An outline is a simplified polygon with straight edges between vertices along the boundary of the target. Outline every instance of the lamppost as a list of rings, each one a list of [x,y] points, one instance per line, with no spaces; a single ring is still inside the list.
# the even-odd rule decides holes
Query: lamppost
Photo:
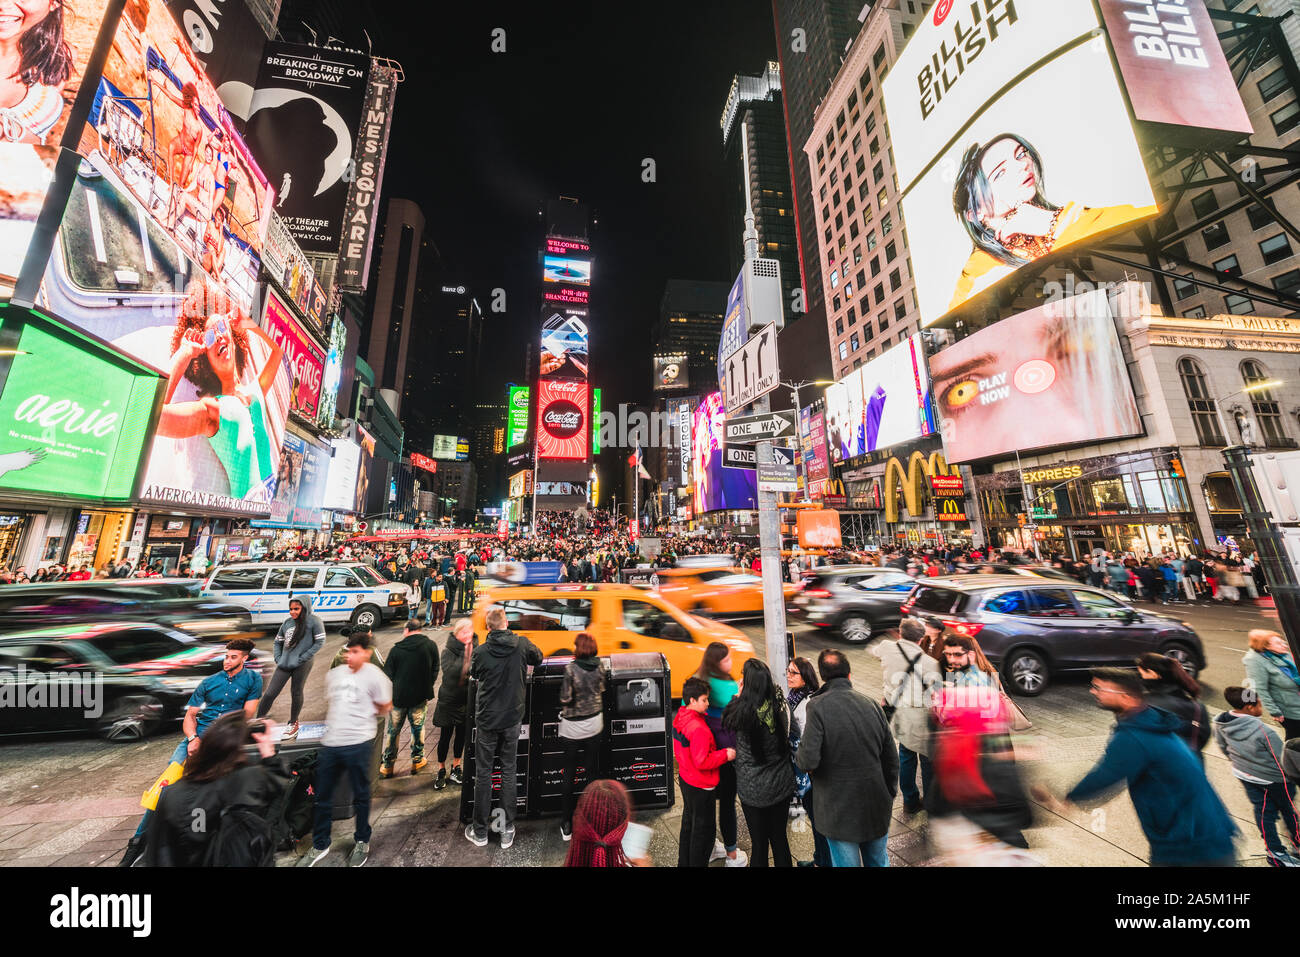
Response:
[[[788,388],[792,391],[794,403],[794,412],[796,420],[796,438],[800,451],[799,457],[803,479],[804,502],[810,502],[809,482],[807,476],[807,466],[802,453],[801,436],[798,425],[800,415],[802,407],[800,402],[799,393],[801,389],[811,386],[819,386],[835,384],[833,380],[817,379],[819,380],[807,380],[797,383],[780,382],[780,385]]]
[[[1249,447],[1257,445],[1254,423],[1246,415],[1245,408],[1238,404],[1228,409],[1232,414],[1241,437],[1242,444]],[[1284,384],[1283,380],[1269,380],[1253,383],[1214,400],[1217,409],[1221,410],[1222,403],[1229,399],[1239,395],[1248,395],[1280,386]]]

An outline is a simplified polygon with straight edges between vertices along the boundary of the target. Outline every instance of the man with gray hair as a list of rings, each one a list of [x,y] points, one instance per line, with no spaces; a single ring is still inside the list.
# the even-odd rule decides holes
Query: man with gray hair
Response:
[[[942,672],[937,660],[922,650],[921,643],[926,638],[926,627],[919,619],[902,618],[897,641],[881,641],[872,648],[872,653],[881,659],[884,679],[883,706],[898,744],[899,764],[899,788],[903,796],[905,813],[913,814],[923,810],[923,795],[929,796],[932,784],[931,748],[929,722],[929,708],[934,687],[942,683]],[[921,791],[916,787],[918,763],[921,776]]]
[[[515,837],[516,791],[515,767],[520,726],[524,718],[527,668],[541,663],[544,654],[527,639],[508,630],[505,610],[497,604],[486,611],[486,622],[489,632],[484,642],[472,652],[470,675],[477,683],[475,706],[475,791],[473,821],[466,827],[465,837],[479,848],[488,844],[488,819],[492,798],[492,775],[494,762],[499,758],[501,763],[501,814],[494,816],[494,821],[502,820],[501,847],[508,850]]]

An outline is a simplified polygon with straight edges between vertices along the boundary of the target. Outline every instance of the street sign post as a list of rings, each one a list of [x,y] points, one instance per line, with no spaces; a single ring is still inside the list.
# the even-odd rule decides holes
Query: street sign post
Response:
[[[797,418],[793,410],[780,410],[757,415],[728,417],[725,422],[724,435],[726,442],[740,444],[754,444],[766,440],[794,436]]]
[[[758,490],[764,492],[797,492],[797,474],[794,464],[760,463],[757,467]]]
[[[725,360],[726,388],[724,403],[727,410],[740,409],[777,388],[779,384],[779,371],[777,363],[777,336],[774,324],[769,323],[755,331],[751,337]]]

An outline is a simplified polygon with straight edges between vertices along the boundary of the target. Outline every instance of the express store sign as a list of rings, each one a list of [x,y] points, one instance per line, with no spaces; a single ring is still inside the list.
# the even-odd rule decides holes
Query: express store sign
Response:
[[[587,456],[587,411],[589,399],[588,385],[585,381],[555,380],[541,380],[538,385],[539,405],[537,444],[539,458],[571,460],[584,460]]]

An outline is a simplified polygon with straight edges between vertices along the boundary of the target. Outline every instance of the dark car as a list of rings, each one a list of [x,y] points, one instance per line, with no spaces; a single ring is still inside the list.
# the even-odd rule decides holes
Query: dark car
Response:
[[[224,647],[205,642],[181,631],[148,622],[130,622],[71,625],[31,630],[0,636],[0,734],[29,734],[89,730],[110,741],[133,741],[142,739],[166,721],[180,717],[190,696],[203,679],[223,668]],[[262,659],[254,651],[246,667],[262,670]]]
[[[1138,610],[1124,600],[1096,588],[1076,583],[1020,576],[973,575],[932,578],[918,582],[901,607],[904,614],[940,617],[951,629],[976,639],[989,660],[999,668],[1008,689],[1020,695],[1034,696],[1044,691],[1054,674],[1112,665],[1131,666],[1136,657],[1145,652],[1157,652],[1176,659],[1193,678],[1206,665],[1202,640],[1186,622],[1144,609]]]
[[[985,574],[1012,575],[1024,577],[1043,578],[1078,583],[1078,579],[1059,569],[1040,565],[999,563],[971,563],[959,565],[956,574]]]
[[[235,637],[252,637],[251,614],[245,606],[201,596],[202,579],[105,579],[101,580],[27,584],[0,587],[0,633],[65,624],[100,622],[117,618],[152,621],[157,624],[181,629],[204,640],[225,641]]]
[[[804,585],[788,605],[789,613],[796,619],[819,628],[833,630],[846,641],[858,644],[868,642],[881,631],[898,625],[900,618],[900,605],[908,596],[917,580],[896,568],[859,565],[855,566],[833,566],[815,569],[804,576]]]

